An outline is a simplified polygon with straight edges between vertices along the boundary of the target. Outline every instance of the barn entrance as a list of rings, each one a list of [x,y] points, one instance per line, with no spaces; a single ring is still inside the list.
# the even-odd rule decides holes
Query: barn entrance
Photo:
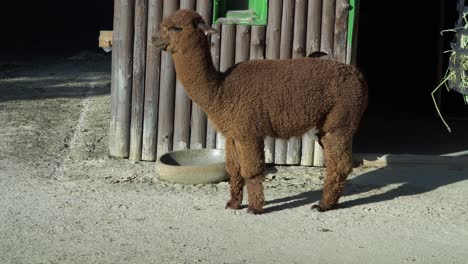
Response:
[[[441,155],[452,153],[468,155],[468,106],[464,104],[462,96],[456,92],[443,90],[441,96],[442,113],[453,130],[450,135],[436,114],[430,94],[439,82],[441,69],[446,67],[448,56],[440,57],[442,44],[444,50],[448,50],[453,35],[449,33],[441,37],[439,33],[441,29],[453,28],[458,15],[456,8],[456,0],[445,1],[444,5],[439,1],[426,1],[423,6],[419,2],[409,1],[401,6],[391,5],[384,1],[361,1],[357,57],[357,63],[367,77],[369,85],[369,108],[362,122],[361,129],[356,137],[354,151],[360,153],[416,154],[421,155]]]

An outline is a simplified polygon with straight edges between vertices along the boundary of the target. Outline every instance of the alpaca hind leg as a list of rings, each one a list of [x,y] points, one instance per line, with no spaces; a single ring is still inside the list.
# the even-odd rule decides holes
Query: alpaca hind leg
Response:
[[[324,149],[326,168],[326,175],[323,188],[323,195],[321,200],[318,205],[314,205],[312,208],[321,211],[326,211],[335,207],[342,194],[347,177],[352,170],[352,137],[347,136],[346,134],[340,134],[338,131],[333,133],[326,133],[321,139]]]
[[[230,138],[226,138],[226,170],[230,177],[230,199],[226,205],[226,209],[239,209],[243,199],[243,194],[244,180],[240,173],[240,167],[239,163],[238,156],[234,140]]]
[[[260,214],[263,212],[264,200],[264,195],[262,182],[264,177],[265,164],[264,151],[264,143],[263,139],[249,142],[236,142],[236,149],[238,150],[240,165],[241,176],[245,179],[248,195],[248,212],[254,214]]]

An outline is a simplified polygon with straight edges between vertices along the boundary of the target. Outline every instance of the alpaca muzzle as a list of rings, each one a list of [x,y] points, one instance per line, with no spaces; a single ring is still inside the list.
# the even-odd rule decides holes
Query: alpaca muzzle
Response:
[[[166,51],[167,47],[168,47],[168,43],[162,38],[158,36],[153,36],[152,38],[152,42],[153,46],[154,46],[164,51]]]

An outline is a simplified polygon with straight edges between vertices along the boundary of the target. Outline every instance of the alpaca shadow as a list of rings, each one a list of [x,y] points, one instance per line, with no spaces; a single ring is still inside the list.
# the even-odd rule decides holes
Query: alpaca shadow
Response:
[[[364,205],[392,200],[398,197],[417,195],[435,190],[439,188],[463,181],[468,180],[468,175],[467,171],[468,159],[467,158],[463,164],[457,165],[394,165],[369,171],[354,177],[347,181],[343,197],[363,194],[369,192],[379,192],[376,194],[345,201],[338,204],[337,209],[344,209],[351,208],[355,206]],[[269,213],[313,204],[321,200],[322,190],[314,190],[295,195],[272,200],[266,202],[265,213]],[[391,155],[387,158],[391,160]]]

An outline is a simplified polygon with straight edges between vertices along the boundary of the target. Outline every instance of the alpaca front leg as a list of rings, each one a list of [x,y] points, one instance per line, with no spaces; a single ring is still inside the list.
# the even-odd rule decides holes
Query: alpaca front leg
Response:
[[[322,198],[318,205],[314,205],[312,208],[322,212],[329,210],[334,208],[342,194],[347,177],[352,170],[352,138],[327,133],[321,139],[324,146],[325,159],[326,163],[326,175],[324,183]]]
[[[248,212],[254,214],[260,214],[263,212],[264,200],[264,195],[262,182],[264,177],[265,164],[264,155],[264,143],[263,139],[249,142],[236,142],[236,146],[240,163],[240,170],[242,178],[244,178],[247,186],[248,196]]]
[[[226,170],[230,177],[230,199],[226,205],[226,209],[239,209],[243,199],[243,194],[244,180],[241,176],[240,169],[237,152],[234,140],[230,138],[226,138]]]

